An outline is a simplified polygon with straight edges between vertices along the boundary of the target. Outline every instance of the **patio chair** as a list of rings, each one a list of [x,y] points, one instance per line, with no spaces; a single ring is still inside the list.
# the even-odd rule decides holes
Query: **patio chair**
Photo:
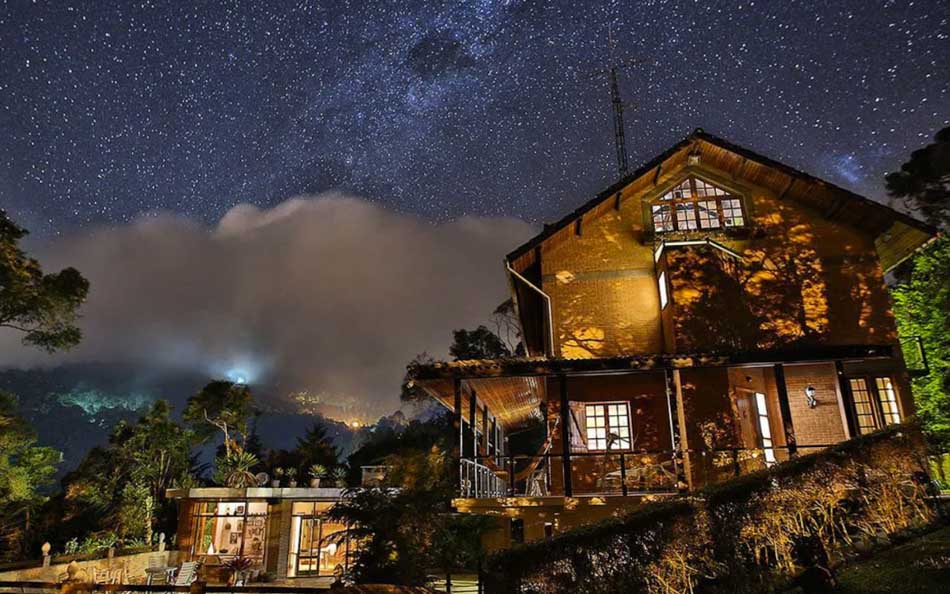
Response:
[[[200,563],[195,561],[196,562],[186,562],[182,563],[174,578],[173,585],[178,586],[189,586],[198,578],[198,571]]]

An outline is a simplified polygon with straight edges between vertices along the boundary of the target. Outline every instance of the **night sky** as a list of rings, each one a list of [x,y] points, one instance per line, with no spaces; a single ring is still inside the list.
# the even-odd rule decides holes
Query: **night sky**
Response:
[[[11,0],[0,11],[0,205],[41,238],[98,225],[122,225],[149,211],[170,210],[211,225],[239,202],[270,208],[293,196],[338,189],[391,209],[442,223],[464,214],[517,217],[532,223],[554,219],[614,180],[611,120],[606,82],[589,75],[608,58],[607,31],[613,29],[620,55],[640,58],[640,65],[622,73],[624,98],[637,106],[626,114],[631,164],[649,159],[697,126],[867,195],[882,198],[881,177],[948,123],[950,100],[950,2],[717,2],[395,2],[88,2]]]

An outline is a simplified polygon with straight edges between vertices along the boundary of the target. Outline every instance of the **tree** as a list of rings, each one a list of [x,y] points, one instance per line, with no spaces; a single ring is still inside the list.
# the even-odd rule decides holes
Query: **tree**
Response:
[[[935,227],[950,224],[950,127],[945,127],[937,133],[932,144],[913,152],[910,159],[901,166],[901,171],[886,175],[886,187],[890,195],[903,200],[911,207],[919,210]]]
[[[158,400],[151,409],[134,423],[120,422],[113,429],[107,445],[90,451],[75,470],[68,474],[63,481],[66,501],[78,515],[87,514],[89,509],[96,510],[95,519],[101,519],[99,525],[84,525],[87,531],[109,527],[122,537],[139,540],[149,539],[153,529],[172,530],[175,524],[175,506],[165,498],[166,490],[174,486],[185,487],[194,482],[191,449],[195,440],[193,434],[171,418],[171,407],[167,401]]]
[[[19,246],[19,241],[29,233],[9,219],[4,211],[0,210],[0,328],[9,328],[22,333],[24,344],[36,346],[49,352],[73,347],[81,341],[81,332],[77,325],[79,306],[85,301],[90,283],[74,268],[66,268],[57,273],[44,273],[38,261],[27,256]]]
[[[929,374],[913,379],[913,386],[916,408],[931,442],[941,451],[950,452],[950,237],[941,236],[915,257],[909,282],[897,286],[893,291],[896,316],[900,333],[904,338],[917,336],[921,337],[929,367]]]
[[[404,450],[385,458],[385,464],[389,467],[388,484],[394,488],[355,489],[347,491],[344,499],[329,511],[330,518],[347,525],[347,529],[333,536],[339,541],[348,538],[362,545],[351,549],[351,562],[348,569],[349,577],[358,583],[391,583],[407,585],[423,585],[427,578],[427,569],[440,568],[449,570],[464,567],[473,570],[481,553],[480,535],[488,526],[487,520],[474,516],[463,518],[451,514],[450,502],[455,490],[454,473],[456,469],[454,461],[437,447],[426,450]]]
[[[509,299],[497,306],[492,315],[492,322],[495,327],[494,333],[502,340],[510,352],[517,356],[524,356],[526,351],[523,342],[520,325],[520,321],[517,316],[513,300]]]
[[[226,458],[234,452],[243,452],[248,433],[248,422],[255,413],[251,392],[248,385],[218,380],[209,383],[200,391],[188,399],[182,418],[190,424],[196,436],[201,443],[207,443],[219,430],[222,434]]]
[[[310,428],[308,428],[304,436],[298,439],[295,451],[300,455],[300,469],[306,469],[317,463],[327,468],[332,468],[338,465],[338,454],[336,448],[332,445],[327,437],[325,428],[320,421],[314,421]]]
[[[39,490],[51,483],[61,456],[59,452],[50,448],[38,446],[35,434],[29,427],[28,422],[16,414],[16,399],[10,394],[0,391],[0,551],[8,552],[16,557],[23,553],[31,528],[31,518],[35,509],[46,500]]]
[[[483,325],[479,325],[475,330],[469,330],[461,329],[453,331],[453,342],[449,350],[450,355],[457,361],[475,359],[494,359],[512,357],[512,352],[499,336]]]

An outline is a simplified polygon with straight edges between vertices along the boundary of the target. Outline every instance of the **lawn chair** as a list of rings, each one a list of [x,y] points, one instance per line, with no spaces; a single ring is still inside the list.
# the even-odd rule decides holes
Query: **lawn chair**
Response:
[[[174,576],[174,580],[172,585],[179,586],[189,586],[198,578],[198,571],[200,563],[195,561],[196,562],[184,562]]]

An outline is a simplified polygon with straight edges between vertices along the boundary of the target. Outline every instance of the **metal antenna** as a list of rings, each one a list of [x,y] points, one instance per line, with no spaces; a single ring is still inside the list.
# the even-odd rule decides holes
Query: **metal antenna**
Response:
[[[625,137],[624,113],[625,105],[621,97],[619,85],[619,70],[635,63],[636,59],[629,59],[622,61],[616,61],[615,56],[616,43],[611,29],[608,34],[610,58],[608,66],[594,71],[593,76],[599,77],[606,74],[609,81],[614,128],[616,157],[619,176],[624,177],[628,171],[628,161]]]

